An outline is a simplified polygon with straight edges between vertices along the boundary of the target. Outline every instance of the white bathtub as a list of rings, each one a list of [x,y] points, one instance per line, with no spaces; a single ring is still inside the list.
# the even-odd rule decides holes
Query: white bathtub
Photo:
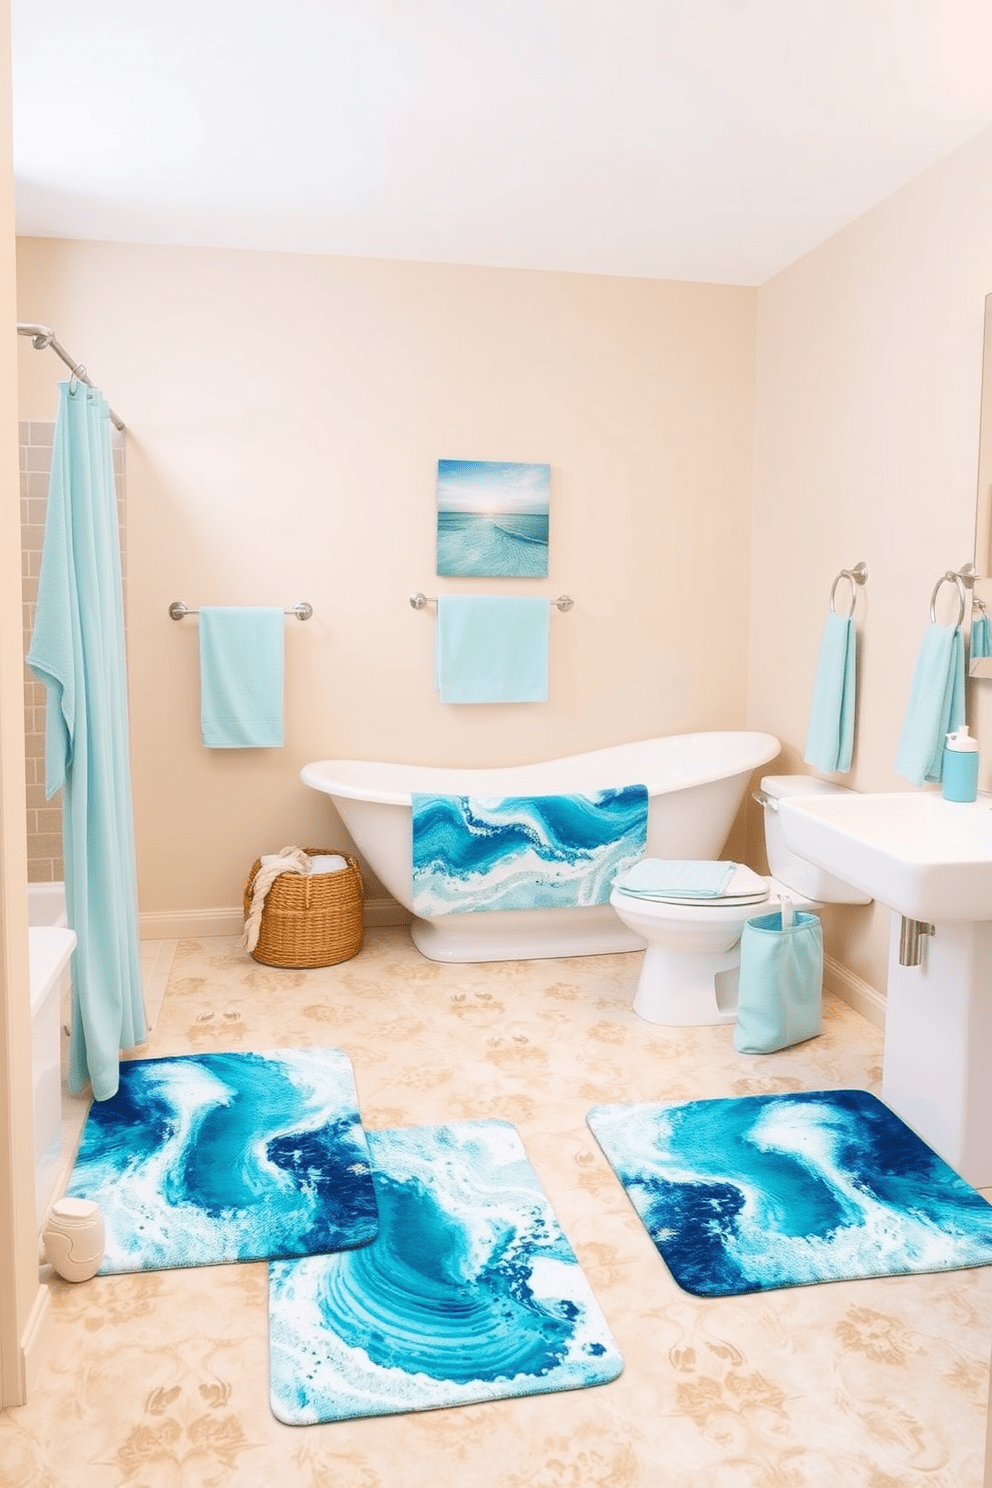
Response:
[[[538,763],[500,768],[442,768],[353,760],[325,760],[306,765],[300,773],[304,784],[331,796],[348,832],[379,879],[401,905],[413,913],[411,795],[415,792],[485,796],[521,796],[591,792],[644,783],[650,794],[646,855],[679,859],[713,859],[722,851],[752,774],[779,754],[779,740],[766,733],[717,731],[656,738]],[[431,960],[449,962],[510,960],[592,954],[641,949],[644,943],[624,927],[607,904],[585,907],[443,915],[429,920],[414,916],[411,933],[417,948]]]
[[[77,937],[67,926],[64,884],[42,883],[28,886],[29,966],[32,1031],[32,1061],[34,1108],[36,1216],[39,1231],[62,1172],[62,1043],[63,1001],[69,997],[69,962]]]

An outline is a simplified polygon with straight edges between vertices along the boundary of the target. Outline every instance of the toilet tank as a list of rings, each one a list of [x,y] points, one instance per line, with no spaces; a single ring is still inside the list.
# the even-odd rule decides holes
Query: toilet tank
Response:
[[[799,775],[772,775],[762,778],[760,799],[763,806],[765,843],[770,874],[785,887],[806,898],[824,903],[866,904],[872,902],[870,897],[817,866],[799,857],[786,845],[777,809],[778,801],[784,797],[828,793],[848,793],[847,788],[815,777]]]

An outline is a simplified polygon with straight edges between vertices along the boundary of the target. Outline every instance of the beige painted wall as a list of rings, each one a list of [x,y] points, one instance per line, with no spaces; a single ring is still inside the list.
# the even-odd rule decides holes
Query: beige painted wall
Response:
[[[40,1309],[34,1205],[30,1002],[27,932],[22,624],[20,588],[20,507],[16,413],[17,385],[15,314],[13,180],[10,128],[9,3],[0,0],[0,323],[7,328],[0,342],[0,701],[0,1406],[23,1403],[26,1396],[29,1355],[36,1342]]]
[[[858,603],[860,687],[854,767],[845,780],[859,790],[912,789],[893,769],[912,674],[935,583],[944,570],[958,568],[973,556],[984,296],[992,289],[992,132],[986,132],[761,288],[759,299],[748,719],[780,736],[792,767],[801,768],[814,663],[833,578],[841,568],[866,560],[871,578]],[[885,987],[888,913],[877,906],[825,918],[830,949],[846,966],[879,990]],[[992,790],[992,681],[969,682],[968,718],[982,745],[980,786]],[[946,624],[958,614],[951,589],[943,589],[937,618]]]
[[[972,556],[983,299],[992,282],[992,134],[983,134],[760,290],[312,257],[25,240],[19,250],[19,315],[53,324],[128,420],[132,704],[140,894],[146,917],[235,907],[252,857],[292,841],[345,844],[329,804],[297,782],[304,761],[333,754],[470,764],[541,757],[654,733],[747,723],[779,735],[788,765],[800,768],[813,672],[831,581],[840,568],[865,558],[872,577],[858,604],[861,665],[857,753],[849,783],[861,789],[908,789],[892,769],[909,683],[936,576]],[[574,594],[576,610],[552,617],[552,700],[545,708],[442,708],[431,685],[433,616],[409,610],[408,593],[473,587]],[[552,571],[546,585],[448,582],[433,577],[434,475],[438,455],[552,462]],[[167,603],[290,603],[301,596],[315,603],[313,622],[287,621],[287,747],[280,752],[210,753],[199,745],[196,621],[169,621]],[[874,987],[884,989],[887,915],[871,908],[827,917],[828,951]],[[21,342],[21,418],[51,417],[58,364]],[[970,684],[969,716],[981,738],[992,738],[992,686]],[[992,745],[983,751],[982,786],[992,786]]]
[[[145,915],[236,906],[253,857],[292,842],[345,846],[329,802],[298,783],[306,761],[336,755],[442,763],[521,762],[656,734],[744,724],[756,291],[665,282],[298,256],[28,240],[18,245],[19,316],[53,325],[128,424],[129,641],[140,902]],[[551,701],[548,705],[444,708],[432,687],[434,612],[414,613],[407,598],[414,590],[571,593],[577,608],[552,615]],[[438,457],[551,462],[551,573],[547,582],[439,580],[434,576],[435,477]],[[283,751],[205,751],[198,730],[197,621],[171,622],[168,603],[290,604],[303,597],[316,606],[312,622],[286,621],[287,727]],[[21,343],[21,419],[51,418],[60,364]]]

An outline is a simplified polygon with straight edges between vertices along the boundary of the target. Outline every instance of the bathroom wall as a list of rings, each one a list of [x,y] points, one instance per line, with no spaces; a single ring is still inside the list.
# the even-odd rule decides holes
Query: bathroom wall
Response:
[[[25,666],[24,685],[27,855],[29,882],[51,882],[63,879],[61,792],[48,801],[45,794],[45,727],[46,689]],[[20,422],[19,429],[23,627],[23,647],[26,655],[33,633],[55,425],[53,421]],[[111,432],[121,549],[122,573],[126,603],[126,508],[124,484],[125,437],[115,429]],[[56,361],[50,365],[56,369],[62,365]]]
[[[742,726],[745,715],[756,290],[704,285],[259,253],[26,240],[18,249],[19,317],[53,325],[128,424],[129,655],[140,902],[146,935],[234,929],[246,873],[257,854],[289,844],[348,845],[330,803],[298,783],[304,762],[334,755],[451,763],[518,762],[671,731]],[[496,708],[442,707],[432,686],[434,612],[413,612],[407,597],[416,590],[571,593],[576,609],[552,615],[550,703]],[[439,581],[434,574],[436,460],[441,457],[547,461],[552,467],[550,578],[546,581]],[[171,621],[169,602],[289,605],[303,597],[316,607],[313,621],[286,620],[286,745],[281,751],[206,751],[199,742],[197,620]],[[51,418],[58,367],[22,342],[20,418]]]
[[[39,1364],[43,1351],[44,1292],[39,1288],[33,1172],[31,1027],[28,964],[23,687],[22,611],[20,591],[20,512],[16,410],[18,387],[14,326],[16,315],[12,153],[10,131],[9,6],[6,0],[0,0],[0,318],[8,327],[7,337],[0,339],[0,1258],[0,1407],[24,1403],[32,1369]]]
[[[992,132],[985,132],[763,286],[759,294],[754,519],[751,543],[751,612],[748,719],[781,737],[791,766],[801,770],[814,663],[833,578],[861,559],[869,564],[870,581],[857,603],[860,655],[859,702],[854,766],[846,781],[861,790],[911,790],[893,768],[913,670],[936,581],[945,570],[958,568],[973,557],[984,298],[992,289]],[[829,951],[856,979],[885,988],[889,913],[878,906],[825,917]],[[968,683],[967,716],[982,745],[980,786],[992,790],[992,682]],[[945,624],[958,616],[954,589],[943,588],[936,617]],[[847,604],[847,584],[838,589],[838,603]]]

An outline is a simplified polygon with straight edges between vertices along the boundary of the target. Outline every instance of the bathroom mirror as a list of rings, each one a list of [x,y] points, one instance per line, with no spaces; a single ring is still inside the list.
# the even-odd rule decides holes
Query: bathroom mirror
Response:
[[[992,293],[985,299],[985,320],[976,516],[974,565],[977,574],[972,595],[972,624],[981,613],[981,606],[992,618]],[[992,656],[969,658],[969,675],[992,679]]]

